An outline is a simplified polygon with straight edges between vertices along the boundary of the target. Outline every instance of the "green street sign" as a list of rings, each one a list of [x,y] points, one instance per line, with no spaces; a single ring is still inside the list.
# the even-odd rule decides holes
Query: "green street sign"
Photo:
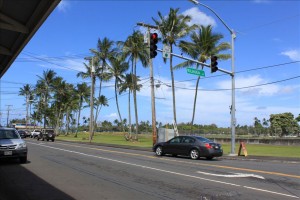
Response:
[[[205,78],[205,72],[202,70],[200,70],[192,68],[187,68],[187,73],[196,75],[200,76],[204,76]]]

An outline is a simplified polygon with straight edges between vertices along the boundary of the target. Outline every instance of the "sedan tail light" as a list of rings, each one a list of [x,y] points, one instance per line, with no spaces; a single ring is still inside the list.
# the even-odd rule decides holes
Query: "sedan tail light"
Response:
[[[212,147],[209,143],[205,143],[205,147],[208,149],[211,149]]]

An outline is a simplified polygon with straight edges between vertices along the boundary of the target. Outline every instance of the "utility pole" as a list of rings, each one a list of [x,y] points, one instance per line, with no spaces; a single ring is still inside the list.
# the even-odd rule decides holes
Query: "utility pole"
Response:
[[[28,118],[29,118],[28,115],[28,107],[29,99],[29,95],[26,95],[26,129],[27,131]]]
[[[85,59],[90,61],[91,63],[91,81],[92,79],[91,87],[90,104],[90,123],[89,130],[90,134],[89,141],[90,142],[92,141],[94,124],[93,110],[94,104],[94,74],[95,70],[94,66],[93,57],[86,57]]]
[[[150,75],[151,93],[151,99],[152,117],[152,131],[153,141],[153,145],[156,144],[157,140],[157,135],[156,122],[156,118],[155,101],[155,95],[154,86],[153,69],[153,60],[150,56],[150,51],[149,52],[149,59]],[[142,26],[147,28],[147,37],[148,35],[147,41],[149,48],[150,49],[150,28],[154,29],[158,29],[158,27],[156,26],[151,25],[142,23],[137,23],[138,26]]]
[[[9,122],[8,124],[9,120],[9,115],[10,109],[9,108],[13,105],[6,105],[7,107],[7,127],[9,127]]]

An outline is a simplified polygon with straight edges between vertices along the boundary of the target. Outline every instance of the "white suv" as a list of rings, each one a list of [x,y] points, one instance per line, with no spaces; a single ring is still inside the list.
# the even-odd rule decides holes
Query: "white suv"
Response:
[[[6,128],[0,127],[0,159],[3,158],[19,158],[21,163],[26,163],[27,161],[27,146],[25,142],[20,136],[16,129],[12,128]]]
[[[31,138],[35,138],[42,132],[40,130],[36,130],[36,129],[32,131],[30,136]]]

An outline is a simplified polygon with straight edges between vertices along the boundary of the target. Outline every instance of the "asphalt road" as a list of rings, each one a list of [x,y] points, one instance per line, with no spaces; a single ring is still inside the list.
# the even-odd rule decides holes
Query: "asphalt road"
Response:
[[[125,199],[138,200],[178,199],[182,200],[189,199],[209,200],[214,199],[281,199],[300,199],[300,162],[278,162],[270,161],[220,158],[209,161],[204,159],[192,160],[188,158],[167,156],[161,157],[155,156],[153,152],[109,147],[79,144],[56,141],[52,142],[43,142],[30,139],[26,139],[29,149],[28,163],[20,164],[15,160],[0,162],[0,200],[39,199],[48,200],[52,199],[63,200],[77,199],[82,200],[99,200],[106,199],[121,200]]]

